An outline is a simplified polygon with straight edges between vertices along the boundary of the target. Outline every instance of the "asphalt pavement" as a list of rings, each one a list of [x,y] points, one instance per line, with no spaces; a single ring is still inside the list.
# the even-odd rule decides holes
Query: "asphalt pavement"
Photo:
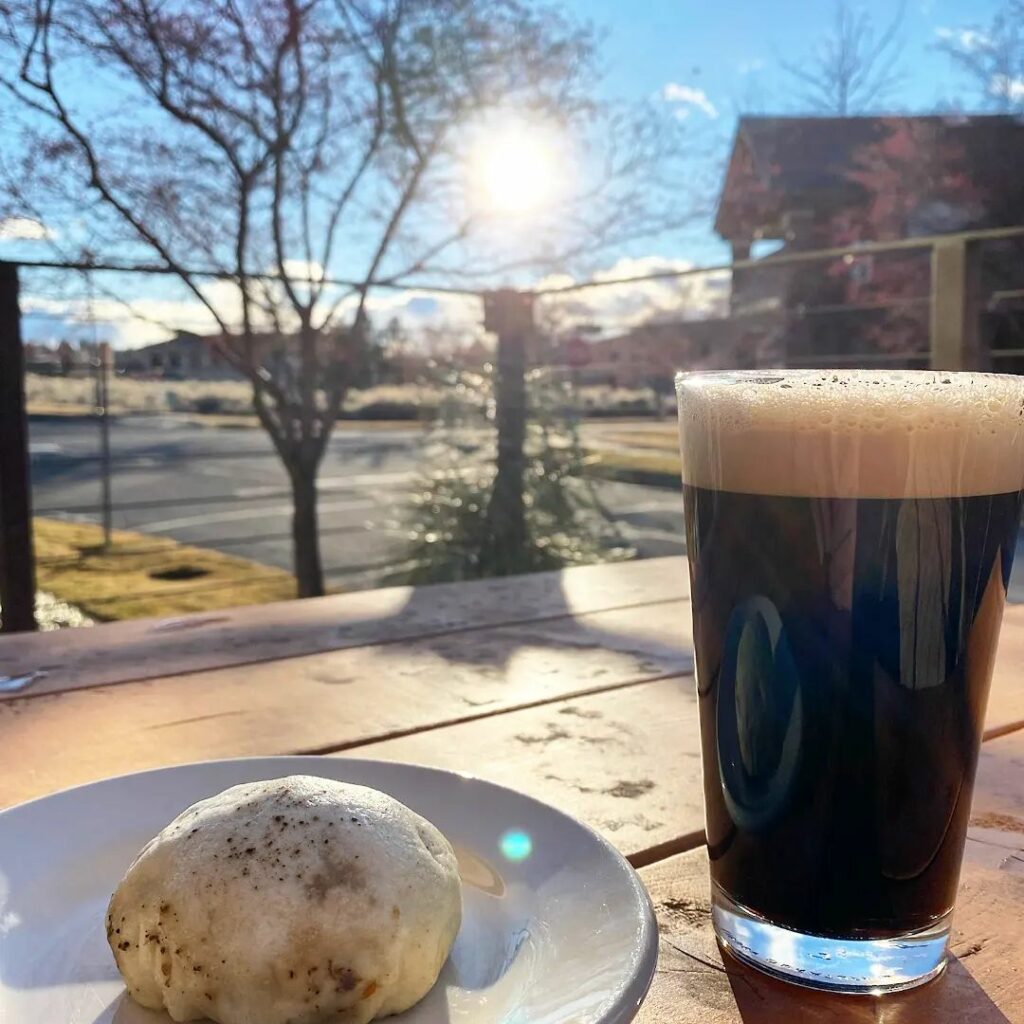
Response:
[[[259,429],[213,429],[165,416],[128,416],[111,421],[113,525],[234,554],[268,565],[291,570],[290,503],[287,478],[267,436]],[[397,523],[405,497],[420,477],[424,463],[423,434],[419,429],[398,430],[347,426],[334,433],[320,475],[320,518],[322,557],[330,584],[350,589],[377,586],[388,568],[402,561],[404,541]],[[29,436],[35,513],[73,521],[99,522],[100,480],[99,433],[96,421],[76,418],[32,419]],[[597,494],[627,542],[644,558],[684,553],[681,496],[675,491],[618,482],[597,481]],[[1024,542],[1019,541],[1009,595],[1011,601],[1024,602]]]
[[[291,569],[290,505],[287,478],[266,434],[258,429],[213,429],[167,416],[125,416],[111,421],[113,525],[216,549],[286,569]],[[331,584],[350,588],[374,586],[388,566],[401,561],[404,541],[396,524],[404,498],[420,476],[424,460],[422,431],[345,426],[334,433],[320,473],[320,520],[323,563]],[[35,513],[75,521],[100,522],[101,473],[99,429],[94,419],[33,419],[29,428]],[[628,540],[645,557],[683,552],[681,498],[676,492],[622,483],[598,482],[598,495]]]

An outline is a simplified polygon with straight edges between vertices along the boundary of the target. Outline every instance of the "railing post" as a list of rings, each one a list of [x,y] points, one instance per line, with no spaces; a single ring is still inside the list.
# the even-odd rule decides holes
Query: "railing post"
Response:
[[[931,262],[931,327],[930,366],[937,370],[982,370],[988,364],[987,354],[981,350],[980,256],[977,244],[954,236],[934,243]]]
[[[3,633],[35,630],[35,582],[27,424],[24,383],[24,354],[21,336],[17,265],[0,261],[0,601]]]
[[[97,372],[96,403],[100,429],[102,521],[104,540],[104,549],[108,551],[112,543],[111,451],[110,446],[109,395],[109,376],[113,361],[113,353],[109,342],[103,342],[98,345],[96,368]]]
[[[485,575],[503,575],[522,569],[521,557],[526,541],[524,482],[527,403],[525,382],[527,338],[533,333],[533,296],[511,290],[501,290],[484,294],[485,328],[497,334],[495,393],[495,417],[497,432],[496,474],[487,512],[488,531],[480,556]]]

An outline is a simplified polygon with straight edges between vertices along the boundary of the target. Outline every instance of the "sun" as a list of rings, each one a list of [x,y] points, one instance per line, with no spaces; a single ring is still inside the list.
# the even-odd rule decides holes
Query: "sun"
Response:
[[[565,184],[564,160],[560,160],[560,140],[550,126],[530,123],[519,119],[510,119],[481,129],[472,149],[469,168],[470,184],[475,203],[486,212],[501,215],[523,215],[541,211],[551,206]]]

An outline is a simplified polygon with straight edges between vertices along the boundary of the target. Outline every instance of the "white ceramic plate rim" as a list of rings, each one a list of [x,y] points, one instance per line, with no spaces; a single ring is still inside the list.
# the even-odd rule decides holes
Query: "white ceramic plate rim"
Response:
[[[598,845],[620,870],[622,879],[630,886],[639,914],[638,956],[635,970],[608,1005],[600,1019],[591,1024],[627,1024],[634,1019],[647,994],[656,973],[659,941],[656,919],[650,897],[636,872],[618,849],[592,827],[560,809],[519,791],[468,772],[456,772],[417,763],[343,757],[327,759],[320,755],[303,755],[299,754],[213,759],[189,762],[107,777],[60,790],[0,810],[0,828],[19,812],[51,802],[74,799],[76,793],[101,787],[114,787],[124,780],[171,774],[182,769],[216,769],[221,766],[252,766],[255,772],[261,771],[261,766],[290,765],[292,770],[303,768],[315,775],[317,766],[326,762],[339,767],[350,765],[357,771],[392,771],[403,768],[443,780],[448,779],[473,782],[509,795],[513,798],[536,806],[562,819],[565,824],[580,831],[584,836]]]

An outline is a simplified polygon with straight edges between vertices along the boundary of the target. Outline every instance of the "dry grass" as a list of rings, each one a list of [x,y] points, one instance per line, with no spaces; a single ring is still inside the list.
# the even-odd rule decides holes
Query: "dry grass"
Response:
[[[584,411],[599,410],[607,414],[618,411],[624,416],[643,414],[654,410],[655,398],[650,389],[617,387],[609,385],[584,385],[579,388],[578,395],[580,403]]]
[[[252,388],[247,381],[178,381],[144,380],[113,376],[109,385],[109,401],[112,412],[131,413],[171,413],[198,416],[204,420],[219,420],[218,425],[257,424],[252,408]],[[25,377],[27,405],[31,414],[59,414],[64,411],[82,414],[92,412],[95,400],[95,385],[91,379],[55,377],[29,373]],[[406,384],[402,385],[381,385],[361,391],[355,390],[349,393],[344,408],[347,413],[357,415],[368,406],[384,403],[423,409],[428,416],[433,415],[443,395],[439,390],[425,385]]]
[[[668,453],[618,450],[592,450],[590,451],[589,468],[594,475],[613,479],[630,480],[632,476],[641,475],[664,478],[665,485],[677,486],[681,473],[681,465],[678,452]]]
[[[149,381],[113,376],[109,384],[109,399],[112,410],[148,413],[195,411],[197,401],[216,400],[222,413],[250,414],[252,409],[251,386],[245,381],[208,382],[202,381]],[[40,407],[92,406],[95,401],[95,385],[92,379],[52,377],[29,373],[25,379],[27,404],[33,413]]]
[[[95,406],[78,403],[60,403],[56,404],[41,402],[36,402],[28,405],[28,413],[33,416],[60,417],[79,417],[95,415],[96,410]]]
[[[107,621],[150,616],[158,617],[294,598],[295,580],[289,573],[221,552],[178,544],[172,540],[126,531],[114,531],[111,549],[102,549],[102,531],[99,526],[39,518],[34,521],[38,587],[77,607],[94,619]],[[178,575],[188,578],[169,579],[154,577],[155,573]]]
[[[600,443],[630,449],[650,449],[661,451],[677,452],[679,444],[678,428],[674,422],[660,427],[653,426],[649,428],[635,429],[619,432],[613,430],[603,431],[599,434]]]

